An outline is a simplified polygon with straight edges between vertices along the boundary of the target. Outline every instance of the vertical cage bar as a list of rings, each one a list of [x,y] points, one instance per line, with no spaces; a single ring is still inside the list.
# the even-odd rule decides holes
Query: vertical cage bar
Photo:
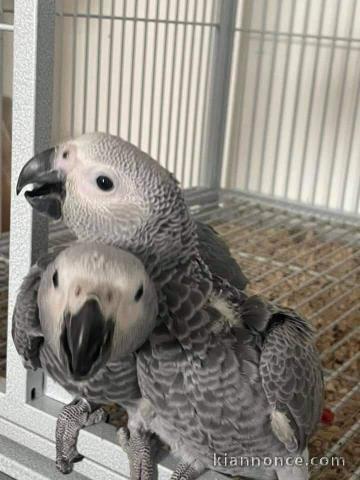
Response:
[[[201,146],[200,163],[200,167],[198,171],[197,185],[201,185],[201,178],[202,172],[201,172],[203,161],[205,161],[207,152],[206,151],[207,146],[206,129],[206,122],[207,118],[208,106],[204,106],[202,115],[201,124]],[[212,28],[209,33],[208,38],[208,49],[206,63],[205,85],[204,89],[205,101],[210,97],[209,92],[211,65],[212,53],[216,29]],[[212,0],[211,18],[211,22],[213,24],[216,10],[216,0]]]
[[[180,2],[181,1],[177,0],[176,5],[176,9],[174,33],[174,38],[172,59],[171,70],[170,94],[169,99],[170,104],[173,97],[174,89],[175,72],[176,60],[176,55],[178,35],[178,23]],[[167,139],[166,148],[165,163],[165,167],[168,168],[169,162],[170,144],[171,138],[172,124],[174,108],[169,107],[170,109],[169,118],[169,122],[167,128]],[[161,120],[160,127],[160,133],[162,126],[162,110],[160,116]],[[162,80],[164,81],[165,73],[164,69],[162,73],[163,77]],[[161,136],[159,133],[159,147],[161,140]]]
[[[193,72],[194,56],[195,34],[197,26],[193,25],[191,29],[190,52],[188,72],[187,89],[186,107],[185,114],[185,130],[184,141],[185,143],[183,151],[183,156],[181,168],[181,173],[180,178],[183,185],[185,181],[185,167],[188,158],[192,162],[195,160],[189,156],[189,158],[186,154],[188,150],[187,146],[191,144],[188,137],[189,127],[189,118],[191,91],[191,81]],[[196,22],[197,18],[198,6],[199,2],[194,2],[193,10],[192,15],[192,21]]]
[[[58,91],[56,93],[56,109],[54,113],[54,117],[56,122],[53,126],[53,143],[57,143],[62,137],[62,116],[63,108],[62,110],[63,96],[63,49],[64,27],[64,15],[63,2],[59,2],[60,4],[58,9],[59,19],[59,46],[58,65],[57,74],[59,77]]]
[[[138,0],[135,0],[134,10],[134,14],[132,42],[131,70],[130,79],[130,85],[129,104],[128,133],[127,138],[130,143],[131,141],[132,126],[133,112],[133,97],[134,75],[135,62],[136,52],[136,45],[137,47],[136,38],[137,26],[138,4]]]
[[[278,171],[278,167],[280,147],[280,142],[283,123],[285,100],[286,95],[289,73],[290,55],[291,57],[292,38],[290,34],[288,38],[283,78],[282,79],[282,89],[280,105],[280,113],[277,131],[274,162],[271,185],[271,194],[274,195],[276,187],[276,178]],[[297,0],[292,0],[292,6],[291,10],[290,17],[289,33],[291,34],[293,30],[294,26],[295,15]]]
[[[123,4],[122,13],[123,18],[121,26],[122,30],[121,31],[121,51],[119,65],[119,83],[118,106],[118,125],[117,132],[118,136],[120,135],[121,121],[122,94],[123,92],[123,82],[124,60],[125,34],[126,23],[125,19],[127,8],[127,0],[123,0]]]
[[[358,189],[356,198],[355,211],[356,213],[360,213],[360,180],[358,183]]]
[[[184,78],[185,61],[186,47],[186,36],[188,29],[189,0],[186,0],[185,13],[185,23],[183,26],[183,30],[181,50],[182,51],[181,58],[180,75],[180,79],[178,101],[177,110],[176,131],[174,149],[174,162],[173,171],[177,176],[177,167],[179,147],[179,140],[181,124],[182,110],[183,100]],[[183,178],[180,177],[180,181],[183,182]]]
[[[100,87],[100,83],[101,75],[100,77],[101,69],[102,47],[102,27],[103,5],[103,0],[100,0],[99,7],[98,33],[98,37],[97,50],[98,48],[97,57],[97,68],[96,83],[95,116],[95,130],[98,130],[99,126],[99,107]]]
[[[72,31],[73,39],[72,37],[73,43],[72,50],[72,71],[71,94],[71,125],[70,129],[72,138],[74,137],[75,131],[75,104],[76,82],[76,70],[77,48],[77,24],[78,6],[78,2],[75,2],[73,8],[74,8],[73,13],[73,27]]]
[[[149,130],[147,150],[150,155],[152,154],[152,128],[154,120],[154,114],[153,116],[154,108],[154,104],[155,94],[154,96],[155,84],[156,71],[158,48],[158,42],[159,20],[159,11],[160,3],[159,0],[156,4],[155,23],[154,42],[154,46],[152,62],[151,90],[150,103],[150,109],[149,116],[150,120],[149,125]],[[164,63],[166,56],[167,48],[166,50],[166,43],[164,46]]]
[[[201,164],[201,183],[212,188],[220,188],[221,171],[222,167],[228,106],[230,87],[231,65],[235,31],[235,25],[237,6],[237,0],[228,0],[220,2],[219,6],[220,10],[219,15],[220,20],[212,67],[212,79],[211,92],[209,98],[210,103],[209,110],[209,119],[207,137],[207,144],[206,167]]]
[[[334,172],[335,164],[335,160],[337,155],[338,149],[340,127],[341,123],[344,99],[345,95],[345,87],[347,82],[352,38],[355,24],[357,0],[353,0],[352,6],[350,14],[350,27],[347,41],[345,63],[342,76],[340,97],[339,104],[336,121],[334,140],[334,144],[331,159],[330,167],[329,180],[327,189],[326,202],[326,206],[329,207],[330,205],[330,198],[332,190],[332,183]]]
[[[301,84],[304,68],[304,60],[307,40],[306,39],[306,35],[308,30],[309,22],[309,17],[311,4],[311,0],[307,0],[303,26],[303,34],[304,38],[302,39],[301,46],[300,57],[298,65],[297,77],[295,91],[295,98],[293,115],[292,122],[288,152],[286,164],[285,183],[285,197],[289,198],[290,176],[291,172],[293,163],[293,151],[296,132],[297,126],[298,115],[298,111],[300,96]]]
[[[89,50],[89,27],[90,17],[89,19],[90,13],[90,4],[91,0],[87,0],[86,15],[87,15],[86,19],[85,34],[85,48],[84,71],[84,101],[83,106],[82,129],[82,133],[86,132],[87,114],[87,108],[88,86],[88,82]]]
[[[162,67],[161,80],[161,94],[160,98],[164,98],[165,81],[166,61],[168,49],[168,45],[169,17],[170,2],[167,2],[166,19],[165,30],[164,47],[164,51]],[[159,132],[157,146],[157,152],[156,157],[158,161],[160,158],[160,152],[162,136],[163,117],[164,105],[164,101],[162,101],[160,106],[159,125]],[[165,161],[167,167],[168,160],[166,156]],[[178,2],[177,4],[177,16],[178,14]],[[168,133],[170,128],[170,124],[168,127]],[[176,36],[175,41],[176,43]]]
[[[243,0],[243,5],[241,15],[241,29],[239,41],[238,55],[235,61],[235,77],[238,83],[234,103],[233,101],[230,123],[230,128],[228,154],[228,169],[226,181],[227,184],[233,185],[235,180],[238,176],[238,168],[240,163],[238,159],[240,144],[242,137],[242,132],[244,105],[245,94],[247,85],[247,75],[249,59],[250,36],[250,32],[253,18],[254,4],[253,0]]]
[[[341,0],[338,0],[337,5],[334,22],[334,26],[332,34],[331,50],[329,64],[329,68],[327,74],[327,80],[325,89],[325,93],[323,110],[321,120],[320,135],[320,139],[318,148],[317,152],[315,170],[313,187],[312,194],[311,203],[314,204],[317,190],[319,173],[321,160],[322,150],[325,131],[326,117],[327,117],[331,79],[333,70],[335,53],[336,39],[338,31],[339,21],[338,22],[339,16]]]
[[[273,47],[271,64],[270,73],[270,78],[267,96],[265,115],[265,121],[262,142],[260,165],[260,169],[258,185],[257,189],[261,191],[263,179],[265,160],[265,153],[268,135],[268,129],[269,125],[270,113],[272,101],[272,94],[274,77],[275,67],[277,60],[277,55],[278,49],[279,39],[275,36],[273,40],[274,44]],[[276,15],[275,26],[275,31],[279,31],[280,22],[283,3],[283,0],[278,0]]]
[[[194,154],[196,138],[197,134],[199,106],[200,94],[201,68],[202,62],[200,57],[198,64],[196,78],[196,83],[195,106],[195,110],[194,125],[191,146],[191,152],[189,158],[191,159],[190,186],[195,186],[195,174],[194,176],[195,167]],[[200,56],[202,51],[203,52],[205,28],[203,24],[201,28],[200,41]],[[206,18],[206,9],[207,3],[203,0],[202,11],[201,22],[204,23]],[[201,156],[199,152],[198,158],[198,162],[201,161]],[[210,44],[209,49],[210,51]],[[204,108],[205,111],[205,105]]]
[[[355,97],[354,110],[351,122],[349,145],[346,161],[346,164],[341,196],[341,209],[343,210],[345,209],[345,205],[346,185],[348,184],[351,158],[353,153],[356,126],[358,117],[360,100],[360,82],[358,82]],[[355,202],[354,209],[354,213],[358,213],[358,209],[359,205],[356,202],[358,197],[356,197]],[[358,58],[358,68],[360,68],[360,55]],[[360,196],[360,179],[358,179],[359,185],[359,198]]]
[[[154,108],[154,101],[155,97],[154,93],[155,87],[156,67],[157,63],[158,43],[159,17],[159,11],[160,3],[161,2],[157,1],[156,6],[155,21],[154,46],[152,66],[151,94],[150,101],[150,110],[149,115],[150,121],[149,128],[148,145],[147,150],[150,155],[152,154],[152,128],[154,120],[154,114],[153,116]],[[167,37],[165,33],[164,52],[164,57],[163,62],[165,63],[166,59],[167,47],[167,43],[166,41]],[[167,2],[169,9],[169,2]],[[163,96],[160,97],[163,98]]]
[[[300,200],[302,193],[304,184],[305,168],[307,153],[309,144],[310,126],[312,118],[312,114],[314,105],[314,96],[317,77],[318,70],[320,49],[321,43],[321,37],[323,29],[324,19],[324,12],[326,8],[326,0],[322,0],[321,8],[320,9],[318,27],[317,32],[318,38],[316,44],[315,56],[314,61],[314,66],[312,74],[310,93],[306,124],[305,136],[303,149],[301,158],[300,175],[300,182],[298,194],[298,200]]]
[[[144,29],[143,51],[142,62],[142,77],[141,84],[140,107],[140,113],[138,133],[138,142],[140,149],[142,145],[143,120],[144,114],[144,102],[145,90],[146,68],[147,64],[146,59],[147,41],[148,37],[149,11],[149,0],[146,0],[146,6],[145,17],[146,19]]]
[[[108,79],[107,102],[107,107],[106,128],[106,132],[109,133],[110,125],[111,102],[112,92],[112,82],[113,60],[113,47],[114,25],[115,4],[115,0],[111,0],[111,11],[110,16],[111,14],[110,27],[110,43],[109,47],[108,68]]]
[[[256,69],[255,79],[255,90],[250,131],[249,150],[245,166],[245,186],[246,190],[249,190],[250,175],[253,152],[254,139],[256,119],[257,115],[260,81],[262,73],[263,61],[263,53],[265,37],[265,33],[267,16],[268,2],[264,2],[263,7],[262,14],[261,29],[259,45],[258,57]]]
[[[7,373],[6,396],[15,404],[26,401],[30,396],[30,390],[35,387],[42,391],[43,376],[42,372],[26,372],[11,340],[11,319],[17,291],[23,278],[28,271],[29,267],[47,247],[47,221],[31,210],[23,198],[15,196],[16,180],[25,161],[48,146],[51,138],[52,101],[55,15],[55,0],[15,0],[14,31],[13,131],[11,220],[10,243],[9,302],[7,356]]]

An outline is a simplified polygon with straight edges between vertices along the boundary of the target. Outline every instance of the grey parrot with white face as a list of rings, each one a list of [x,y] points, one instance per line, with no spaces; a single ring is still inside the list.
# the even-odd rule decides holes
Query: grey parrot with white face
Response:
[[[176,180],[164,169],[134,146],[116,137],[103,134],[91,134],[72,140],[38,155],[26,164],[19,177],[18,192],[31,183],[35,188],[25,196],[34,208],[55,218],[61,218],[80,240],[97,241],[129,250],[140,258],[156,287],[159,305],[158,324],[137,355],[137,372],[144,404],[136,413],[129,416],[130,439],[137,435],[141,446],[141,435],[153,430],[178,451],[181,462],[173,477],[189,479],[197,475],[205,468],[212,468],[209,460],[211,453],[244,455],[250,452],[269,455],[302,452],[319,415],[322,393],[321,370],[312,344],[310,328],[293,313],[285,312],[276,313],[260,302],[249,301],[239,289],[231,267],[233,260],[211,230],[201,229],[192,219]],[[226,473],[253,476],[254,470],[225,469]],[[139,464],[135,462],[136,478],[143,478]],[[273,470],[267,470],[268,478],[276,478]],[[169,436],[170,430],[177,440],[175,445]],[[216,247],[221,254],[215,256]],[[238,315],[231,315],[232,308]],[[206,251],[212,254],[206,258]]]
[[[76,440],[80,427],[89,425],[104,419],[104,411],[93,407],[104,404],[117,402],[127,408],[129,412],[135,411],[141,395],[138,387],[134,352],[141,346],[150,334],[156,323],[158,304],[155,288],[141,263],[135,256],[120,249],[105,245],[86,243],[77,243],[59,252],[45,256],[33,266],[21,285],[14,311],[12,329],[14,342],[18,352],[23,358],[26,367],[34,369],[41,367],[57,382],[78,398],[63,410],[57,425],[57,466],[64,474],[72,470],[72,463],[81,459],[76,449]]]
[[[31,183],[36,188],[25,193],[26,198],[33,208],[54,219],[61,219],[76,235],[78,239],[93,240],[124,247],[141,254],[145,248],[148,255],[162,256],[160,263],[172,261],[178,250],[186,249],[186,237],[182,238],[182,224],[183,210],[187,210],[177,182],[174,177],[146,154],[133,145],[117,137],[99,133],[85,135],[38,154],[25,165],[19,176],[17,187],[17,193]],[[248,281],[226,245],[213,228],[201,222],[194,222],[201,257],[208,266],[214,278],[222,278],[241,290],[245,289]],[[156,232],[154,239],[149,236]]]

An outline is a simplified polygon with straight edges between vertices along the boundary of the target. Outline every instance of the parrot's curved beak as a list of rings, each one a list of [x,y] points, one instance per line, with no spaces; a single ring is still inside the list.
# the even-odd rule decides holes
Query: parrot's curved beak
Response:
[[[25,192],[25,198],[35,210],[53,219],[60,219],[62,214],[62,204],[65,193],[65,181],[64,174],[54,168],[55,148],[50,148],[36,155],[27,162],[22,169],[19,176],[16,189],[17,195],[28,185],[33,185],[33,189]]]
[[[63,332],[61,338],[63,349],[69,364],[70,372],[75,380],[79,381],[98,370],[109,358],[114,328],[114,323],[111,321],[106,321],[102,313],[97,299],[92,298],[87,300],[78,312],[74,315],[67,314],[65,317]]]

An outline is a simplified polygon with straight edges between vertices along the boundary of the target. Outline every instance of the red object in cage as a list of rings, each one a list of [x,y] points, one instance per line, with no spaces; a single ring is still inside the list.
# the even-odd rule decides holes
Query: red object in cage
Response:
[[[324,408],[322,414],[321,418],[321,422],[326,425],[332,425],[334,420],[335,415],[334,414],[329,408]]]

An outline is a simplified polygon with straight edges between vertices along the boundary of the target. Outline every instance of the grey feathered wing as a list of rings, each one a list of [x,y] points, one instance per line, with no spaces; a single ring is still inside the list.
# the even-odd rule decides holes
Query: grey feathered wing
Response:
[[[284,445],[290,450],[296,450],[303,451],[320,418],[323,405],[323,380],[319,357],[314,344],[314,338],[312,328],[293,310],[275,308],[271,313],[272,307],[258,297],[251,297],[244,305],[245,317],[247,317],[246,310],[251,318],[248,317],[249,323],[253,328],[257,318],[261,319],[257,328],[263,332],[264,336],[259,368],[263,387],[270,405],[275,409],[285,414],[295,432],[295,445]]]
[[[32,266],[22,283],[15,304],[12,320],[12,336],[17,351],[24,360],[24,364],[26,368],[36,369],[41,367],[39,356],[40,347],[43,342],[43,335],[41,330],[37,302],[37,295],[42,274],[46,267],[52,262],[59,252],[59,249],[55,252],[42,256],[37,263]]]
[[[237,288],[240,290],[244,290],[248,282],[248,280],[235,260],[231,255],[230,251],[227,245],[224,241],[212,227],[197,220],[196,224],[199,243],[199,251],[203,260],[209,268],[211,273],[214,277],[219,277],[228,281],[232,286]]]

